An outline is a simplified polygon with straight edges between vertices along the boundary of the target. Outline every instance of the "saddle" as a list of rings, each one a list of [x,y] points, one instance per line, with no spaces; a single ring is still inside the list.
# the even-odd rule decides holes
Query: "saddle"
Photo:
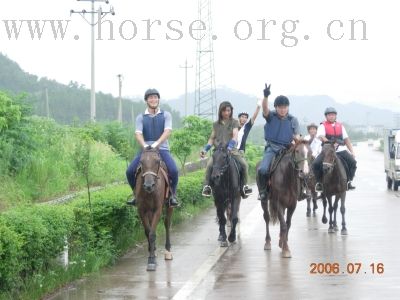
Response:
[[[346,173],[347,178],[347,182],[349,179],[350,169],[348,164],[342,157],[338,155],[337,157],[339,157],[337,158],[341,160],[339,161],[341,161]]]
[[[165,194],[165,198],[166,200],[169,196],[170,192],[170,185],[171,185],[168,174],[168,170],[164,161],[161,161],[160,169],[161,171],[162,176],[166,184]],[[140,176],[142,169],[140,164],[136,170],[135,175],[136,181],[139,176]]]
[[[277,167],[284,156],[290,150],[286,149],[281,149],[274,157],[271,162],[268,173],[269,174],[269,178],[267,180],[267,188],[268,192],[270,190],[271,182],[270,178],[271,178]]]

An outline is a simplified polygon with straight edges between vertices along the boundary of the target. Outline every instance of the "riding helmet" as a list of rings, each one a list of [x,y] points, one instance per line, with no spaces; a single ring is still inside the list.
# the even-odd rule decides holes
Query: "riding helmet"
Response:
[[[328,114],[333,113],[337,114],[337,113],[336,109],[332,107],[328,107],[327,109],[326,107],[325,114],[324,112],[325,116]]]
[[[159,98],[160,98],[160,94],[159,93],[156,89],[152,88],[151,88],[146,91],[144,96],[144,100],[147,101],[147,98],[151,95],[157,95],[158,97]]]

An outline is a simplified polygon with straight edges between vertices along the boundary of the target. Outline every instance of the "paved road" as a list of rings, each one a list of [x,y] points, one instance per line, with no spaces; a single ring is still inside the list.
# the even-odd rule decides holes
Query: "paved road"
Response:
[[[147,251],[143,248],[134,249],[126,255],[114,266],[55,295],[52,299],[74,300],[80,299],[271,299],[400,299],[400,258],[399,253],[400,239],[400,228],[397,222],[400,211],[400,194],[386,190],[385,175],[383,169],[383,156],[362,142],[356,148],[358,167],[356,182],[357,190],[348,193],[346,205],[348,236],[341,236],[340,233],[328,234],[327,225],[321,224],[322,210],[322,203],[316,217],[306,218],[306,202],[300,202],[294,215],[289,240],[292,258],[281,258],[278,244],[279,225],[273,226],[271,232],[273,246],[271,251],[263,251],[265,227],[259,202],[253,197],[242,201],[241,213],[240,234],[237,242],[228,248],[219,248],[216,240],[218,232],[213,209],[194,219],[173,228],[173,246],[174,260],[169,262],[163,260],[162,245],[158,247],[158,268],[156,272],[146,272]],[[326,274],[332,263],[337,263],[339,267],[339,274]],[[310,274],[312,263],[318,264],[322,274]]]

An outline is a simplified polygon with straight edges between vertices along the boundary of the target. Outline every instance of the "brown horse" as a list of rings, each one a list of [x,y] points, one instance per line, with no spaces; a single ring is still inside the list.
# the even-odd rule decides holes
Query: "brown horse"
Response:
[[[165,201],[168,194],[168,178],[165,165],[162,161],[158,150],[144,150],[141,156],[137,180],[135,189],[139,216],[143,225],[148,242],[148,248],[149,254],[147,268],[148,271],[156,271],[156,258],[155,254],[156,246],[156,229],[162,214]],[[171,219],[173,211],[173,207],[166,207],[164,222],[166,232],[165,255],[165,260],[172,260],[170,237],[170,229]]]
[[[329,204],[329,227],[328,232],[333,233],[338,230],[336,216],[339,198],[341,201],[340,211],[342,216],[342,224],[341,235],[348,235],[345,219],[345,203],[347,187],[347,177],[344,165],[343,164],[336,154],[336,150],[334,144],[326,143],[322,148],[320,155],[323,155],[323,178],[322,182],[324,190],[323,193],[323,200],[324,212],[322,221],[325,225],[327,222],[326,213],[327,199]],[[335,200],[332,205],[332,197],[335,196]]]
[[[291,255],[288,244],[288,234],[291,224],[291,219],[296,207],[302,185],[301,180],[310,172],[311,150],[307,141],[298,141],[282,157],[270,176],[270,187],[267,201],[260,201],[264,212],[264,218],[266,225],[266,236],[264,250],[271,250],[271,239],[269,231],[269,224],[270,218],[274,225],[279,219],[280,225],[280,234],[279,245],[282,249],[282,257],[289,258]],[[284,215],[287,208],[286,222]],[[269,211],[268,208],[268,201],[269,203]]]

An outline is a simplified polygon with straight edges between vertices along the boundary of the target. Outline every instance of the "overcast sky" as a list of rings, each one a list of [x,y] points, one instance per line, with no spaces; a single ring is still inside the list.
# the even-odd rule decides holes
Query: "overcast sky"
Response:
[[[341,103],[354,101],[400,111],[400,32],[398,0],[367,1],[355,0],[318,1],[314,0],[278,1],[258,1],[218,0],[212,2],[213,32],[218,38],[214,41],[216,84],[261,97],[264,81],[272,82],[272,94],[305,95],[323,94],[331,96]],[[109,0],[117,15],[105,17],[113,22],[114,40],[110,40],[109,24],[102,24],[103,41],[96,41],[96,90],[118,95],[117,74],[124,74],[123,95],[140,95],[149,87],[159,88],[163,98],[174,98],[184,93],[184,71],[181,67],[187,57],[189,64],[195,66],[196,42],[189,34],[189,24],[197,19],[198,0],[149,0],[145,1]],[[13,0],[2,3],[0,14],[0,51],[19,63],[25,71],[66,83],[73,80],[90,87],[90,26],[77,14],[70,16],[69,10],[90,9],[90,2],[80,2],[72,0]],[[21,20],[45,20],[70,20],[64,39],[54,40],[50,24],[46,23],[41,40],[32,40],[26,23],[22,24],[19,38],[9,40],[4,20]],[[153,25],[150,36],[156,40],[147,41],[147,19],[151,21],[160,20],[162,25]],[[195,89],[195,67],[189,70],[189,92]],[[167,40],[166,35],[174,39],[180,36],[179,32],[170,30],[167,25],[171,20],[175,20],[170,25],[183,32],[180,40]],[[353,41],[350,20],[363,20],[366,30],[359,21],[355,27]],[[257,20],[275,21],[276,25],[268,23],[263,41],[263,23]],[[291,31],[294,20],[298,21],[295,31],[283,39],[282,33]],[[133,38],[133,22],[136,26],[137,32]],[[102,3],[103,10],[107,10],[110,6]],[[247,39],[250,25],[252,32]]]

